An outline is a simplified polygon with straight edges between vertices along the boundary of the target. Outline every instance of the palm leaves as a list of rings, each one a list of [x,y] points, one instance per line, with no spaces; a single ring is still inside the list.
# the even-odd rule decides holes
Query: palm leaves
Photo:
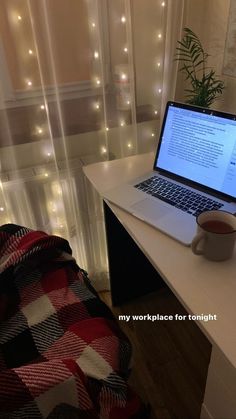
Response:
[[[181,41],[177,41],[178,43],[177,52],[174,59],[178,61],[183,65],[178,69],[185,74],[187,80],[190,82],[191,88],[185,90],[187,98],[188,98],[186,102],[192,104],[200,106],[209,107],[215,99],[216,99],[222,94],[224,87],[224,81],[216,79],[215,71],[207,67],[207,59],[209,56],[203,49],[202,45],[197,35],[193,31],[188,28],[184,28],[184,36]]]

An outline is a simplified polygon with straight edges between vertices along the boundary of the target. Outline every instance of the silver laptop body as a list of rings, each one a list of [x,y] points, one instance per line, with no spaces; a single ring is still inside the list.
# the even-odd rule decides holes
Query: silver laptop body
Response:
[[[136,179],[131,182],[123,184],[104,193],[104,198],[108,200],[137,217],[184,244],[189,246],[196,231],[196,216],[202,211],[214,209],[227,211],[231,213],[236,213],[236,115],[233,115],[185,104],[174,102],[167,103],[152,173]]]

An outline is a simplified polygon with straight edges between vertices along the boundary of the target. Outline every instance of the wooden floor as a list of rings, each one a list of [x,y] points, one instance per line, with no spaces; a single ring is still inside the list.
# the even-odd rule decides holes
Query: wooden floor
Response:
[[[127,322],[119,320],[119,324],[130,339],[133,346],[133,366],[129,383],[146,403],[151,404],[151,419],[195,419],[200,417],[201,404],[203,399],[207,372],[211,350],[211,345],[194,322],[189,320],[181,321],[165,321],[131,320]],[[188,314],[170,290],[164,286],[161,290],[130,302],[118,307],[112,307],[109,291],[100,293],[101,298],[110,306],[116,318],[121,314],[131,315],[152,314]]]

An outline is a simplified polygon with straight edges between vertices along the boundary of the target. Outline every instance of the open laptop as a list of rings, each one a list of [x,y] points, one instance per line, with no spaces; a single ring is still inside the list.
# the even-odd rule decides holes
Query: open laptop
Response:
[[[196,231],[196,216],[203,211],[215,209],[236,213],[236,115],[224,113],[190,105],[173,102],[168,102],[166,108],[153,167],[153,171],[144,176],[105,192],[104,197],[118,206],[186,245],[190,244]]]

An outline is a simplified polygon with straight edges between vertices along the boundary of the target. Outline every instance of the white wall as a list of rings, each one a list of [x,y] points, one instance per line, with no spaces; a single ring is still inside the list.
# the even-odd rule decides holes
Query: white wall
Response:
[[[214,103],[213,107],[228,112],[236,113],[236,78],[226,76],[222,74],[225,43],[227,32],[230,0],[186,0],[184,23],[184,26],[186,26],[193,30],[199,37],[206,52],[210,54],[208,64],[215,69],[218,76],[225,81],[226,88],[223,93],[222,97]],[[176,93],[176,100],[184,101],[184,91],[185,84],[182,76],[179,72],[178,77]]]

